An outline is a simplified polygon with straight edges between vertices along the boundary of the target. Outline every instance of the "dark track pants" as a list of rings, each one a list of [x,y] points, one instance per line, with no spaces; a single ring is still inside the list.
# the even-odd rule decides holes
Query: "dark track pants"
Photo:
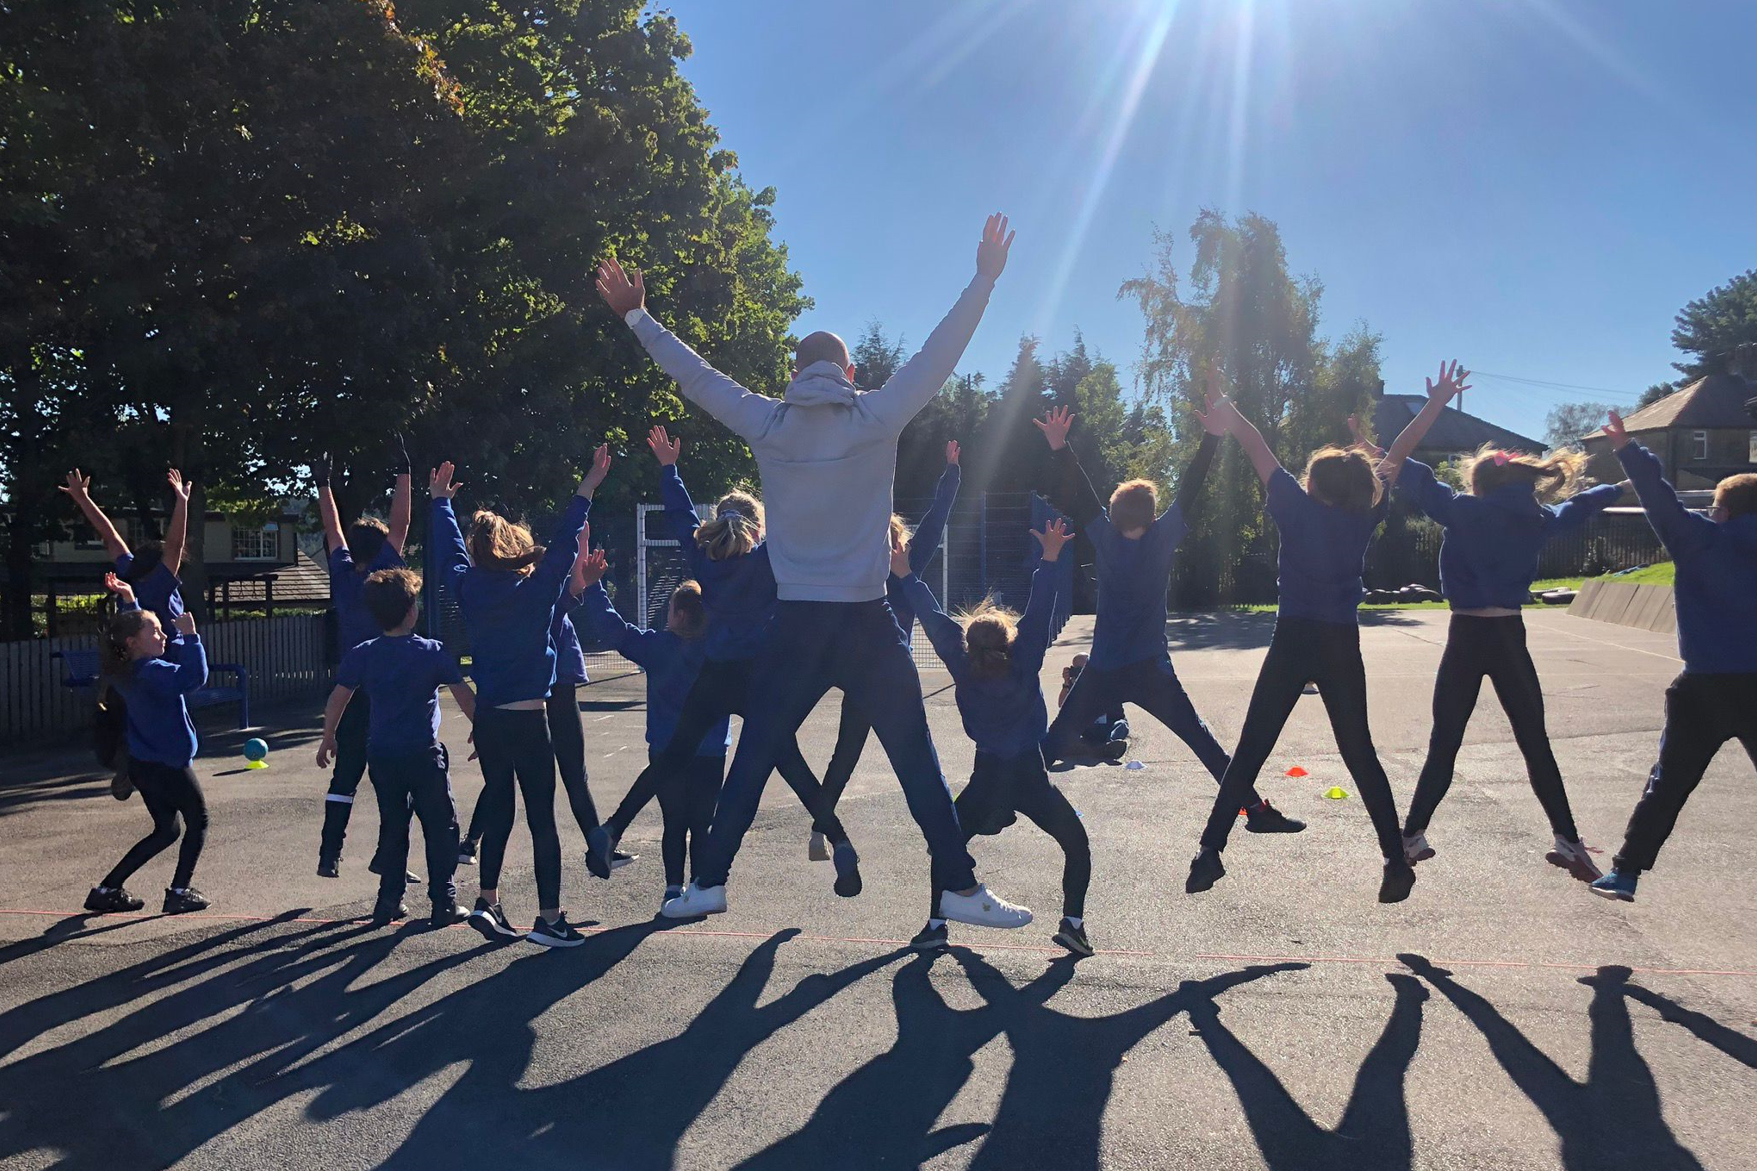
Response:
[[[663,817],[663,832],[661,850],[666,885],[681,886],[685,881],[685,863],[687,858],[690,878],[700,874],[714,808],[726,767],[725,755],[703,756],[697,755],[682,770],[668,772],[659,784],[657,795]]]
[[[1058,843],[1064,853],[1063,916],[1083,918],[1085,898],[1091,877],[1091,858],[1088,837],[1078,814],[1049,777],[1040,754],[1034,753],[1009,759],[977,751],[971,780],[958,795],[954,806],[961,826],[982,826],[998,813],[1013,810],[1029,819]],[[941,918],[939,900],[944,888],[933,888],[929,918]]]
[[[370,715],[370,700],[363,689],[355,692],[338,723],[336,731],[336,753],[334,767],[324,804],[324,816],[320,842],[320,859],[340,859],[357,790],[367,770],[367,743]]]
[[[456,889],[453,879],[458,857],[458,822],[448,774],[449,757],[444,746],[437,743],[421,751],[371,756],[369,766],[380,813],[378,856],[382,871],[378,896],[379,903],[393,906],[402,900],[409,851],[411,816],[419,819],[423,833],[430,899],[437,904],[455,901]]]

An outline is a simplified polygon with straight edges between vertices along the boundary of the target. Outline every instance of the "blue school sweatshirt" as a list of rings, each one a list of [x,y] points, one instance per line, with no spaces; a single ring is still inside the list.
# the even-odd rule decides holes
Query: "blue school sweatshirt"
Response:
[[[1049,627],[1056,594],[1054,563],[1039,561],[1033,573],[1028,604],[1018,623],[1007,675],[991,678],[979,677],[972,670],[959,623],[941,611],[930,588],[918,576],[910,575],[903,584],[933,646],[952,674],[956,701],[965,730],[978,750],[1008,759],[1037,751],[1049,724],[1039,676],[1049,640]]]
[[[766,542],[758,544],[750,553],[724,560],[712,560],[696,543],[695,534],[701,523],[675,465],[661,467],[661,497],[667,521],[683,550],[691,575],[700,585],[709,625],[704,639],[706,659],[718,662],[756,658],[772,621],[777,599],[777,587]]]
[[[186,635],[177,642],[168,644],[163,658],[135,660],[131,670],[108,681],[125,699],[129,751],[132,757],[176,768],[188,766],[196,754],[198,742],[183,696],[201,688],[207,680],[207,660],[199,635]]]
[[[550,628],[577,551],[577,539],[589,512],[590,500],[576,494],[571,498],[539,563],[527,574],[473,567],[450,500],[442,498],[433,500],[432,533],[435,560],[457,603],[469,637],[478,702],[489,707],[547,697],[555,675],[555,651],[550,639]]]
[[[1437,479],[1429,466],[1413,459],[1405,461],[1397,487],[1408,494],[1418,508],[1445,529],[1439,560],[1442,594],[1454,609],[1504,608],[1517,610],[1530,599],[1530,585],[1537,575],[1539,552],[1550,539],[1583,528],[1589,519],[1616,502],[1622,491],[1617,485],[1601,485],[1581,492],[1555,507],[1540,504],[1527,484],[1508,484],[1481,497],[1458,492]]]
[[[704,658],[703,639],[685,640],[667,630],[643,629],[626,622],[616,610],[601,583],[594,583],[581,595],[579,613],[590,638],[611,645],[620,654],[644,669],[647,675],[646,741],[651,749],[662,749],[669,741]],[[696,756],[716,757],[725,756],[731,744],[730,717],[724,717],[709,730],[698,747]]]
[[[330,552],[328,562],[329,577],[333,607],[337,614],[338,652],[344,654],[353,647],[380,635],[380,628],[363,603],[362,590],[366,577],[377,570],[404,567],[407,563],[387,539],[362,572],[358,570],[350,550],[344,545]]]
[[[925,570],[942,543],[948,517],[956,499],[961,480],[960,465],[949,463],[937,483],[933,502],[914,530],[909,550],[909,561],[912,573],[919,574]],[[911,645],[916,616],[914,608],[902,586],[902,580],[893,575],[887,578],[886,597],[907,645]]]
[[[562,595],[550,627],[550,639],[555,652],[555,673],[554,684],[560,686],[577,686],[588,682],[583,649],[572,616],[579,606],[578,599],[572,594],[570,586]]]
[[[1367,549],[1374,532],[1388,511],[1388,492],[1371,511],[1357,512],[1325,504],[1309,496],[1294,476],[1281,468],[1269,479],[1267,511],[1278,527],[1280,538],[1278,562],[1279,616],[1351,625],[1358,621],[1357,610],[1364,593],[1362,577]]]
[[[462,683],[462,675],[455,660],[439,642],[411,635],[381,635],[352,647],[342,658],[335,677],[338,686],[364,690],[370,701],[368,732],[368,756],[419,752],[439,742],[440,713],[437,690],[441,686]]]
[[[1631,441],[1617,454],[1636,490],[1652,527],[1675,561],[1674,597],[1680,654],[1687,674],[1757,673],[1757,514],[1747,514],[1720,524],[1683,506],[1671,484],[1664,479],[1661,462],[1639,443]]]
[[[168,640],[175,643],[182,637],[175,627],[175,619],[186,610],[180,591],[181,579],[161,560],[154,568],[143,576],[142,580],[129,583],[134,590],[138,607],[150,611],[157,616]],[[127,582],[136,558],[130,553],[124,553],[115,558],[115,571],[118,577]]]

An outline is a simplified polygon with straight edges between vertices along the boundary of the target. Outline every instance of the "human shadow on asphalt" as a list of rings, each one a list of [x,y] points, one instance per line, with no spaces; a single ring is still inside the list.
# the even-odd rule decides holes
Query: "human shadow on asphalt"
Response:
[[[1757,1039],[1725,1026],[1701,1013],[1685,1008],[1668,998],[1629,981],[1631,970],[1618,965],[1600,968],[1598,976],[1582,978],[1582,983],[1609,982],[1610,986],[1624,996],[1655,1009],[1665,1021],[1683,1026],[1703,1041],[1746,1066],[1757,1069]]]
[[[934,957],[921,955],[900,970],[892,985],[898,1032],[895,1044],[857,1069],[829,1091],[805,1126],[742,1163],[740,1171],[787,1171],[807,1167],[865,1168],[915,1166],[959,1145],[984,1139],[968,1166],[979,1171],[1047,1167],[1059,1170],[1100,1167],[1102,1120],[1116,1073],[1128,1051],[1179,1013],[1197,1011],[1227,989],[1276,973],[1306,967],[1298,962],[1255,966],[1201,981],[1185,981],[1177,989],[1133,1009],[1103,1017],[1080,1017],[1051,1010],[1047,1002],[1073,978],[1074,960],[1055,960],[1038,976],[1019,989],[974,952],[956,948],[952,953],[985,1003],[976,1009],[950,1009],[930,980]],[[933,1125],[973,1075],[975,1053],[1004,1033],[1013,1051],[1012,1065],[993,1124],[965,1123],[934,1130]]]
[[[1627,968],[1605,967],[1581,981],[1595,990],[1588,1012],[1592,1046],[1585,1082],[1578,1082],[1506,1019],[1487,999],[1455,982],[1450,972],[1417,955],[1403,954],[1398,958],[1445,996],[1481,1031],[1495,1057],[1517,1086],[1543,1114],[1558,1137],[1563,1167],[1578,1171],[1605,1171],[1622,1167],[1635,1171],[1700,1171],[1701,1164],[1690,1150],[1681,1145],[1664,1119],[1659,1091],[1648,1065],[1634,1045],[1628,1000],[1634,997]]]

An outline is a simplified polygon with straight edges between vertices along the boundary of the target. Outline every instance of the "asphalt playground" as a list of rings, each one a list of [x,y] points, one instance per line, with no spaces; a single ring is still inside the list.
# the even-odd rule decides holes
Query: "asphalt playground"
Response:
[[[1373,835],[1340,767],[1319,697],[1303,698],[1261,786],[1275,804],[1312,824],[1298,837],[1233,836],[1222,883],[1194,898],[1181,885],[1214,785],[1178,740],[1137,715],[1130,761],[1057,774],[1092,836],[1095,871],[1086,922],[1100,954],[1075,964],[1053,943],[1061,859],[1052,842],[1024,823],[973,848],[983,879],[1038,912],[1038,923],[1009,934],[953,926],[954,949],[933,959],[906,952],[927,902],[927,858],[881,750],[870,744],[840,810],[863,856],[864,894],[837,899],[828,864],[806,860],[807,819],[783,784],[772,784],[732,875],[729,913],[698,924],[659,925],[658,809],[646,812],[623,843],[643,858],[605,883],[586,874],[580,835],[561,805],[565,902],[591,938],[573,951],[487,945],[469,929],[370,928],[372,802],[360,801],[339,881],[313,872],[325,777],[313,764],[318,706],[264,713],[270,768],[244,770],[238,736],[216,730],[196,764],[213,816],[197,883],[215,902],[205,916],[86,917],[84,892],[145,829],[140,802],[116,803],[84,752],[59,749],[0,756],[0,1168],[20,1168],[872,1168],[1566,1168],[1757,1169],[1757,886],[1749,862],[1757,821],[1754,764],[1733,745],[1722,751],[1634,905],[1606,903],[1541,859],[1549,838],[1506,722],[1486,688],[1410,900],[1380,907]],[[1528,611],[1553,739],[1583,835],[1607,863],[1658,747],[1664,686],[1680,667],[1671,636]],[[1374,732],[1402,809],[1421,769],[1445,613],[1373,612],[1362,623]],[[1273,616],[1236,614],[1173,618],[1173,658],[1198,707],[1228,746],[1235,740]],[[581,690],[592,784],[601,808],[613,804],[643,763],[643,677],[628,673]],[[922,675],[937,746],[955,788],[972,761],[943,671]],[[515,921],[535,913],[527,835],[515,833],[502,895]],[[834,743],[838,697],[832,694],[801,731],[804,755],[820,768]],[[445,726],[465,817],[481,786],[454,710]],[[1076,618],[1045,662],[1047,692],[1091,628]],[[135,879],[151,910],[172,866],[168,852]]]

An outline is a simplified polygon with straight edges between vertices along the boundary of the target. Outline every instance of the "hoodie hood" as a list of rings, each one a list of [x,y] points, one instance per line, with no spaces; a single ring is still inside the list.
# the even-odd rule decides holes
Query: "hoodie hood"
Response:
[[[1536,519],[1542,517],[1545,511],[1544,506],[1538,502],[1530,486],[1518,483],[1511,483],[1502,486],[1479,498],[1484,504],[1511,515]]]
[[[806,406],[835,405],[848,406],[853,404],[859,392],[847,377],[844,369],[831,360],[822,360],[812,364],[799,372],[784,392],[784,401],[791,405]]]

